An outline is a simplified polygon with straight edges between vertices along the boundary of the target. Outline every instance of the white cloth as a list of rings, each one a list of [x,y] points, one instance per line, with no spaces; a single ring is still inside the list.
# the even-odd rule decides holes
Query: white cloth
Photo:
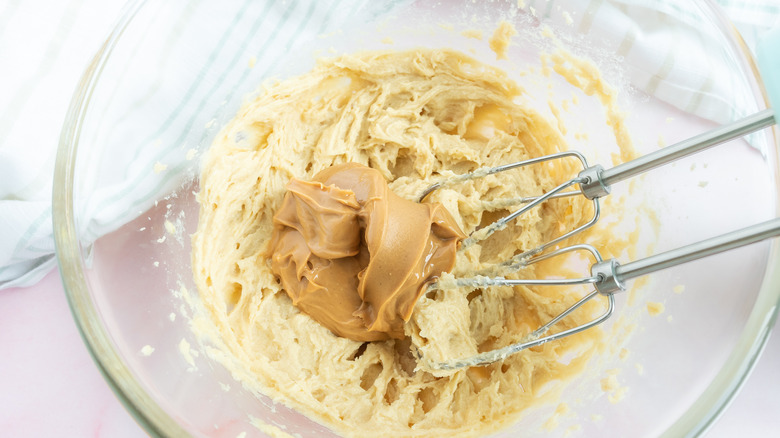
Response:
[[[51,193],[54,159],[64,116],[79,78],[113,25],[123,6],[122,0],[0,0],[0,289],[33,284],[55,265],[51,210]],[[628,72],[634,85],[681,108],[716,121],[722,120],[726,111],[740,112],[743,107],[742,97],[728,93],[732,84],[718,72],[725,67],[707,53],[687,51],[686,47],[703,43],[712,47],[712,53],[721,53],[718,39],[702,41],[696,32],[698,18],[676,1],[636,0],[529,0],[522,2],[527,10],[586,32],[591,39],[607,33],[623,35],[621,50],[627,58],[643,59],[641,67]],[[118,175],[114,185],[103,188],[95,197],[99,202],[80,207],[90,219],[85,224],[89,234],[96,237],[120,225],[134,214],[127,206],[152,201],[149,197],[159,193],[160,187],[147,188],[152,182],[139,183],[139,169],[150,169],[157,159],[172,151],[157,154],[131,154],[127,174]],[[722,6],[750,45],[766,29],[778,24],[780,8],[776,0],[720,1]],[[640,33],[624,13],[637,8],[648,10],[648,19],[658,22],[657,32]]]
[[[124,2],[120,0],[68,0],[64,1],[26,0],[0,0],[0,288],[30,285],[39,279],[55,265],[54,246],[51,219],[51,190],[55,156],[60,132],[71,97],[83,71],[109,31]]]

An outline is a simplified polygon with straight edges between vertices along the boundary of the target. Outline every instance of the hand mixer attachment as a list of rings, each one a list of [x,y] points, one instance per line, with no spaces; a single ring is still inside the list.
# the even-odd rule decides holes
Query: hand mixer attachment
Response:
[[[773,111],[768,109],[639,158],[608,169],[599,165],[589,166],[584,156],[577,151],[569,151],[491,168],[484,168],[435,183],[426,189],[420,197],[420,203],[435,190],[469,180],[517,168],[549,161],[574,158],[580,162],[583,170],[574,178],[559,185],[541,196],[518,199],[517,204],[526,204],[514,212],[474,232],[462,242],[461,250],[488,237],[521,215],[551,199],[572,196],[583,196],[592,201],[594,214],[587,222],[537,247],[524,251],[495,267],[506,273],[554,257],[573,252],[584,252],[596,260],[590,269],[590,275],[580,278],[550,279],[511,279],[482,275],[466,278],[457,278],[448,286],[482,288],[495,286],[592,285],[594,289],[565,310],[515,344],[464,358],[428,363],[431,368],[441,370],[453,370],[466,367],[486,365],[501,360],[514,353],[592,328],[608,319],[615,309],[614,293],[625,290],[624,283],[631,279],[690,261],[780,235],[780,217],[717,237],[622,265],[614,259],[604,260],[597,249],[587,243],[556,248],[558,244],[593,226],[599,220],[600,210],[599,198],[609,195],[611,185],[667,163],[772,125],[776,122]],[[551,334],[545,334],[563,319],[592,299],[600,295],[607,297],[607,308],[602,314],[583,324]],[[434,283],[429,286],[429,291],[443,288],[442,284]]]

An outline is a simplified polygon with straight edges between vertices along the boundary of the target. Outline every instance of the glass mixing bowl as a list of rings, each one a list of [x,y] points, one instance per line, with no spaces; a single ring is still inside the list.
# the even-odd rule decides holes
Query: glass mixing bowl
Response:
[[[189,236],[197,227],[198,160],[223,125],[265,78],[282,78],[310,69],[316,57],[361,50],[420,46],[457,48],[506,69],[511,76],[530,68],[532,76],[518,77],[549,117],[549,93],[568,93],[563,82],[537,90],[529,78],[539,74],[539,54],[555,47],[549,38],[540,37],[547,25],[573,53],[591,58],[618,89],[632,135],[641,153],[684,138],[767,107],[759,75],[739,35],[709,1],[685,2],[675,13],[695,35],[693,46],[675,47],[682,39],[663,39],[663,33],[681,31],[657,24],[658,12],[622,1],[604,2],[634,27],[622,33],[595,20],[595,9],[577,9],[576,2],[529,1],[519,2],[440,1],[364,2],[347,5],[315,1],[175,1],[159,2],[131,1],[83,76],[75,94],[62,133],[56,166],[53,206],[55,236],[61,272],[72,312],[95,362],[121,401],[151,436],[264,436],[252,420],[303,436],[334,436],[333,432],[276,402],[246,390],[206,354],[189,327],[189,299],[197,300],[191,274]],[[752,368],[773,325],[780,291],[779,243],[765,242],[654,274],[645,291],[629,299],[620,294],[616,313],[632,313],[637,328],[624,348],[629,358],[606,358],[562,396],[572,409],[551,432],[540,425],[555,406],[542,408],[496,436],[563,434],[590,436],[678,436],[702,434],[726,407]],[[652,172],[638,182],[633,195],[654,209],[658,225],[654,251],[662,251],[774,217],[779,193],[777,131],[766,130]],[[674,57],[658,58],[658,53],[638,51],[638,40],[660,34],[656,47],[720,65],[715,82],[703,82],[700,108],[674,106],[675,92],[660,73],[673,71]],[[573,108],[569,116],[594,129],[587,138],[571,139],[571,145],[604,163],[599,145],[614,143],[596,104],[594,112]],[[485,41],[501,17],[513,22],[519,31],[506,61],[496,61]],[[630,389],[622,401],[613,404],[598,390],[599,380],[610,367],[622,367],[619,384]],[[640,310],[649,301],[664,303],[664,315],[653,317]],[[471,28],[484,29],[484,40],[466,38],[459,31]],[[629,192],[617,187],[615,197]]]

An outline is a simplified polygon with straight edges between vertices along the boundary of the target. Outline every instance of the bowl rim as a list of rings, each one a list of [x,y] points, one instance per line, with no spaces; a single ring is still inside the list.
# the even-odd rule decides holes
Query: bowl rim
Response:
[[[148,393],[122,359],[104,326],[87,287],[84,262],[76,228],[73,191],[76,160],[81,130],[91,97],[115,46],[146,0],[129,0],[122,10],[110,33],[103,42],[82,75],[71,100],[61,131],[56,157],[52,195],[52,219],[56,254],[62,281],[70,309],[79,332],[96,366],[118,399],[141,427],[152,436],[190,436],[188,432],[168,414]],[[772,264],[771,260],[780,260],[780,242],[776,238],[771,245],[766,272],[755,304],[736,345],[716,376],[694,402],[662,435],[670,437],[700,435],[709,430],[730,404],[750,375],[764,348],[777,318],[780,301],[780,264]],[[738,32],[712,0],[697,0],[708,7],[702,9],[726,36],[731,50],[736,56],[756,96],[764,99],[756,103],[764,108],[769,107],[767,95],[760,80],[760,75],[749,49]],[[775,146],[780,146],[779,129],[774,127]]]
[[[190,436],[187,432],[162,409],[143,388],[118,353],[111,338],[107,333],[87,288],[84,262],[76,228],[73,204],[73,191],[76,159],[81,130],[91,97],[103,69],[122,34],[147,0],[130,0],[125,4],[111,30],[84,71],[73,95],[64,120],[56,156],[52,195],[52,221],[56,255],[60,274],[69,306],[79,332],[96,366],[120,402],[142,428],[151,436]]]

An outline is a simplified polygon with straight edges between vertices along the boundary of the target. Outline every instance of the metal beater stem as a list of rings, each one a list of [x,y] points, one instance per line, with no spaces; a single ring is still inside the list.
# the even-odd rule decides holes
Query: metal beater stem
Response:
[[[659,271],[671,267],[757,242],[768,238],[780,236],[780,217],[771,220],[679,248],[621,265],[613,265],[612,272],[594,286],[602,293],[610,293],[620,291],[620,287],[606,286],[616,279],[619,284],[631,279]],[[607,263],[611,260],[599,263]]]
[[[769,126],[775,124],[774,112],[771,108],[764,110],[723,126],[714,129],[636,159],[602,171],[600,175],[601,183],[608,186],[632,177],[681,158]]]

